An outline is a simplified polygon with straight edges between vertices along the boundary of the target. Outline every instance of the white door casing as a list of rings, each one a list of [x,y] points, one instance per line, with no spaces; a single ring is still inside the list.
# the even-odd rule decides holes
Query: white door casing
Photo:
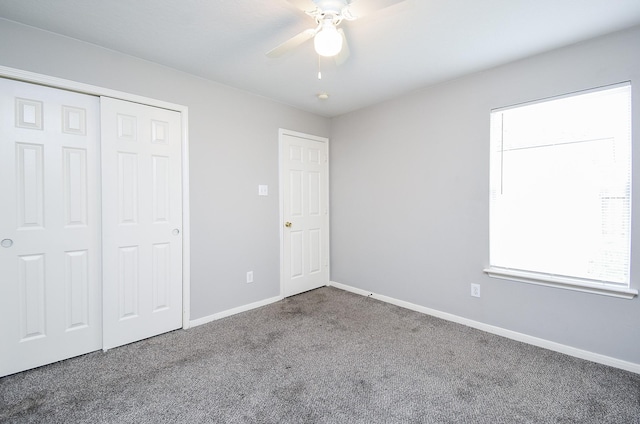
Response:
[[[105,350],[182,327],[182,248],[181,117],[179,112],[109,98],[101,97],[102,137],[103,261],[103,294],[104,298],[103,325],[103,349]]]
[[[329,281],[329,218],[328,139],[280,129],[280,188],[282,225],[281,248],[281,293],[286,297],[327,285]]]
[[[0,236],[0,376],[6,375],[96,350],[101,347],[100,223],[99,194],[95,188],[99,180],[99,101],[96,97],[0,78]]]

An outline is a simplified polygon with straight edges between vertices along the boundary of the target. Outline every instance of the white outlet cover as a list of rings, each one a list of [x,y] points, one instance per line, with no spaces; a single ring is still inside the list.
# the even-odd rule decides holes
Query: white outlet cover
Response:
[[[268,185],[259,185],[258,188],[258,192],[259,196],[268,196]]]

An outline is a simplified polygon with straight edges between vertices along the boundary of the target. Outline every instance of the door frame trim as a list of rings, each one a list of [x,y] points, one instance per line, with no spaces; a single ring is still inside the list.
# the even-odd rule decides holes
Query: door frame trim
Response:
[[[317,136],[286,129],[279,128],[278,137],[278,162],[279,184],[279,227],[280,249],[280,297],[284,299],[284,286],[285,282],[284,261],[284,198],[282,152],[283,154],[283,136],[286,135],[312,140],[325,143],[327,147],[327,182],[327,226],[329,231],[330,229],[330,170],[330,163],[329,159],[330,153],[330,147],[329,138]],[[330,254],[330,230],[327,236],[327,249],[328,253],[327,262],[327,286],[331,280],[331,275],[330,271],[331,267]]]
[[[182,284],[183,289],[182,322],[182,328],[187,330],[190,326],[190,214],[189,191],[189,149],[188,126],[188,106],[176,104],[133,94],[69,80],[3,66],[0,66],[0,77],[76,92],[88,95],[110,97],[122,100],[170,110],[181,113],[182,137],[182,207],[183,211],[182,234],[183,245]]]

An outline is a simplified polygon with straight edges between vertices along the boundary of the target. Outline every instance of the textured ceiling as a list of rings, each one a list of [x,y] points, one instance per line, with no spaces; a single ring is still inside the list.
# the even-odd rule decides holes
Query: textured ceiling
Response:
[[[264,53],[316,23],[285,0],[0,0],[0,17],[61,34],[165,65],[326,116],[335,116],[376,103],[408,91],[597,36],[640,24],[640,0],[407,0],[343,25],[352,52],[347,62],[337,67],[331,59],[321,59],[322,80],[317,79],[319,62],[311,41],[278,59],[267,58]],[[329,100],[317,100],[316,93],[329,92]]]

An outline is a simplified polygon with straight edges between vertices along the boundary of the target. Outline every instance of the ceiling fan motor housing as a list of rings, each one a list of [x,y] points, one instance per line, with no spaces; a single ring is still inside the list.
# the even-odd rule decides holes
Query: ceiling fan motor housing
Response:
[[[317,7],[315,10],[307,13],[315,18],[317,23],[320,24],[329,20],[336,26],[344,19],[351,20],[351,16],[348,9],[349,3],[345,0],[317,0],[315,3]]]
[[[336,15],[340,14],[344,8],[348,7],[348,2],[345,0],[316,0],[315,3],[320,11],[327,13],[332,13]]]

